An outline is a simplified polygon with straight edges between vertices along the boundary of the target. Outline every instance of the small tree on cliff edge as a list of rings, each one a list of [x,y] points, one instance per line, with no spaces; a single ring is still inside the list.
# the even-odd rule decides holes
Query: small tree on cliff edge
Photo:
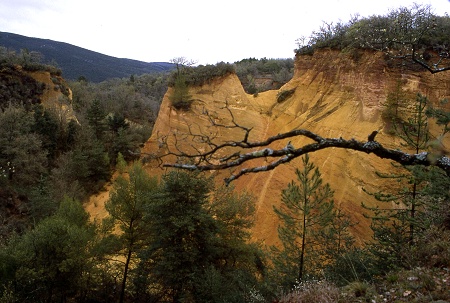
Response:
[[[307,154],[302,159],[303,165],[303,169],[296,169],[298,183],[292,182],[282,192],[282,203],[280,208],[274,207],[274,211],[280,219],[281,224],[278,228],[278,233],[281,243],[281,249],[275,247],[271,248],[275,256],[273,261],[275,270],[280,277],[282,285],[289,288],[293,286],[296,281],[301,281],[305,279],[306,274],[314,274],[317,269],[312,266],[314,252],[320,250],[319,231],[328,228],[333,219],[333,211],[334,203],[332,200],[333,192],[328,184],[323,184],[320,172],[310,160]]]
[[[184,57],[180,57],[174,58],[170,62],[176,65],[176,71],[173,75],[174,80],[173,91],[172,95],[169,98],[173,106],[178,110],[185,110],[185,111],[189,110],[192,102],[192,98],[189,94],[189,89],[187,85],[184,70],[189,67],[195,64],[195,62],[189,60]]]
[[[185,77],[183,73],[182,73],[175,75],[175,81],[172,94],[169,98],[171,102],[172,106],[178,110],[182,110],[186,111],[190,109],[192,103],[192,99],[190,95],[189,94],[189,89],[186,83]]]

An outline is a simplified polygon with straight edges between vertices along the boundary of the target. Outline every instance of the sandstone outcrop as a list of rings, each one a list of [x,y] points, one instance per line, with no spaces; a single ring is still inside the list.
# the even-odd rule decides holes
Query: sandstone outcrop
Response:
[[[205,150],[204,137],[214,138],[215,142],[223,142],[229,140],[239,140],[243,138],[243,130],[233,127],[223,127],[211,126],[211,118],[216,125],[233,125],[232,120],[238,124],[252,129],[249,141],[259,141],[276,134],[302,128],[307,129],[325,137],[365,140],[375,130],[381,130],[375,139],[386,147],[401,148],[399,139],[384,132],[385,124],[380,114],[388,92],[401,80],[412,101],[418,92],[425,95],[434,103],[450,96],[450,73],[446,72],[434,74],[404,66],[391,66],[380,53],[366,52],[356,58],[341,52],[329,50],[317,52],[312,56],[297,56],[294,78],[279,89],[251,95],[245,93],[236,75],[232,74],[215,80],[208,84],[189,89],[194,101],[191,111],[184,112],[172,108],[168,97],[172,93],[170,88],[164,99],[151,137],[142,150],[147,163],[146,167],[151,174],[160,174],[164,171],[157,166],[158,161],[153,160],[176,148],[192,153]],[[320,170],[324,180],[330,184],[335,193],[335,204],[349,214],[358,224],[352,230],[359,240],[370,238],[369,223],[363,216],[362,202],[373,206],[377,201],[362,190],[375,191],[390,188],[393,184],[376,176],[376,171],[392,172],[394,168],[389,160],[382,160],[375,156],[348,150],[340,150],[331,148],[309,155]],[[271,171],[246,175],[235,181],[234,186],[239,190],[248,190],[256,196],[257,216],[253,236],[269,245],[277,242],[277,219],[272,208],[280,203],[282,189],[295,178],[294,171],[302,162],[298,159]],[[305,138],[299,137],[291,140],[294,147],[310,142]],[[222,182],[224,176],[230,175],[229,171],[215,172],[218,184]],[[277,95],[284,91],[293,91],[284,101],[277,101]],[[281,142],[271,147],[282,148],[287,142]],[[162,158],[164,162],[176,161],[173,157]],[[437,134],[439,129],[433,126],[432,131]]]

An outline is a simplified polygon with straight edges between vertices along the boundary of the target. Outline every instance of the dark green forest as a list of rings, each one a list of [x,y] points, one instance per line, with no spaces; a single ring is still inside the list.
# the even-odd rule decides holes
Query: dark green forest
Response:
[[[447,302],[450,298],[450,178],[438,167],[402,167],[393,164],[392,172],[377,172],[378,177],[393,180],[391,192],[366,192],[379,200],[379,207],[373,208],[364,205],[366,218],[371,222],[372,238],[359,246],[350,231],[357,224],[333,202],[333,186],[324,182],[319,168],[305,155],[295,173],[295,179],[280,189],[280,207],[272,209],[280,221],[278,229],[280,245],[271,247],[252,241],[250,231],[255,221],[255,199],[248,193],[235,190],[232,186],[220,186],[208,175],[198,171],[168,170],[160,179],[146,174],[138,152],[150,136],[163,97],[169,86],[174,88],[170,101],[177,110],[189,110],[191,102],[187,88],[205,83],[231,73],[237,73],[247,93],[253,94],[280,87],[292,77],[295,59],[246,58],[238,62],[203,66],[178,65],[173,71],[114,78],[96,84],[83,77],[67,82],[60,80],[61,70],[54,66],[43,64],[39,54],[25,50],[18,52],[0,47],[0,302],[354,302]],[[407,64],[419,69],[434,67],[430,72],[447,72],[450,20],[448,16],[434,16],[428,6],[395,9],[385,16],[357,17],[347,23],[326,24],[307,39],[301,39],[295,56],[308,56],[323,48],[337,49],[357,61],[361,51],[383,51],[394,69],[397,64]],[[450,115],[442,99],[442,107],[433,106],[423,94],[403,95],[400,81],[399,86],[391,89],[385,101],[382,115],[391,133],[401,139],[405,147],[421,153],[437,140],[430,137],[429,122],[434,120],[442,130],[441,139],[449,132]],[[101,222],[92,222],[82,205],[88,197],[103,190],[107,183],[112,183],[111,196],[104,206],[110,215]],[[46,106],[40,97],[46,86],[27,75],[27,71],[48,70],[62,94],[55,106]],[[62,109],[70,103],[75,113],[71,115]],[[263,86],[257,83],[260,78],[270,78]],[[69,101],[69,88],[73,94]]]
[[[99,83],[112,78],[126,78],[132,75],[150,74],[164,72],[170,72],[173,68],[172,63],[162,62],[146,62],[109,56],[66,43],[45,39],[34,38],[5,32],[0,32],[0,45],[11,51],[19,52],[23,50],[39,55],[43,63],[57,66],[65,79],[74,81],[80,77],[84,77],[92,82]]]

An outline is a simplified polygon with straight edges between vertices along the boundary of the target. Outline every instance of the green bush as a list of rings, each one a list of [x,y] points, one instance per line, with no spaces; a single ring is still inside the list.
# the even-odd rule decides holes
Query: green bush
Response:
[[[283,303],[308,302],[312,302],[331,303],[338,302],[340,292],[338,288],[332,284],[326,281],[309,281],[300,283],[289,293],[282,296],[278,302]]]
[[[351,298],[362,298],[366,299],[366,302],[370,302],[369,300],[374,297],[375,293],[376,294],[375,290],[372,285],[369,284],[365,282],[356,281],[347,285],[344,289],[344,297]]]
[[[61,76],[63,72],[59,68],[53,65],[45,64],[41,63],[42,54],[33,51],[23,50],[18,54],[14,51],[12,51],[0,46],[0,67],[7,67],[12,68],[18,65],[23,68],[23,70],[32,72],[37,71],[46,71],[53,75]]]
[[[414,264],[419,264],[430,267],[450,268],[450,231],[434,226],[424,232],[426,233],[419,239],[417,244],[412,248],[412,254],[410,255],[412,258],[411,262]]]
[[[227,63],[221,62],[214,65],[200,65],[196,67],[184,67],[181,71],[185,79],[186,85],[200,86],[209,83],[214,79],[235,72],[234,66]],[[176,85],[176,80],[178,76],[178,72],[174,72],[169,80],[168,84],[172,87]]]
[[[295,88],[287,90],[284,90],[280,91],[277,95],[277,102],[280,103],[284,101],[290,97],[295,93]]]

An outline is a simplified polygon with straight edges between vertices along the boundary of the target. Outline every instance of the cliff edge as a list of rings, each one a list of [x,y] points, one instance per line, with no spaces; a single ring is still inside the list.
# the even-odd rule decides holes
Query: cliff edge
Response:
[[[169,97],[172,92],[170,87],[165,96],[151,137],[142,149],[149,174],[160,174],[164,171],[157,166],[157,158],[176,148],[189,153],[205,150],[205,137],[218,142],[243,139],[243,130],[232,126],[237,124],[251,129],[249,141],[261,141],[270,136],[296,129],[307,129],[324,137],[339,137],[364,141],[373,130],[381,130],[376,139],[387,148],[401,148],[399,139],[384,131],[387,126],[380,115],[388,93],[399,83],[413,102],[417,93],[425,94],[433,104],[450,96],[450,73],[440,73],[434,74],[400,65],[392,66],[384,58],[382,53],[364,52],[357,57],[338,51],[325,50],[316,52],[312,56],[297,56],[295,64],[295,73],[293,79],[279,89],[252,95],[246,94],[236,75],[232,74],[215,79],[208,84],[189,88],[194,101],[190,111],[178,111],[171,107]],[[369,205],[375,205],[375,199],[362,190],[374,191],[390,188],[391,183],[376,176],[377,171],[393,171],[391,161],[354,151],[330,148],[310,155],[312,160],[321,171],[324,181],[329,183],[334,191],[335,204],[352,217],[358,224],[353,229],[354,235],[360,240],[369,238],[369,223],[363,216],[362,202]],[[295,178],[294,171],[301,163],[300,158],[270,171],[246,175],[233,182],[236,189],[251,191],[256,198],[257,214],[253,237],[270,245],[277,242],[277,219],[272,208],[280,203],[282,190]],[[308,142],[308,138],[298,137],[291,141],[293,145],[299,147]],[[217,177],[217,183],[222,183],[223,177],[229,175],[230,171],[213,172]],[[282,92],[290,92],[284,101],[276,97]],[[167,156],[162,161],[167,162],[176,161],[175,157]],[[283,142],[271,147],[283,148]],[[436,135],[439,130],[435,127],[431,129]]]

